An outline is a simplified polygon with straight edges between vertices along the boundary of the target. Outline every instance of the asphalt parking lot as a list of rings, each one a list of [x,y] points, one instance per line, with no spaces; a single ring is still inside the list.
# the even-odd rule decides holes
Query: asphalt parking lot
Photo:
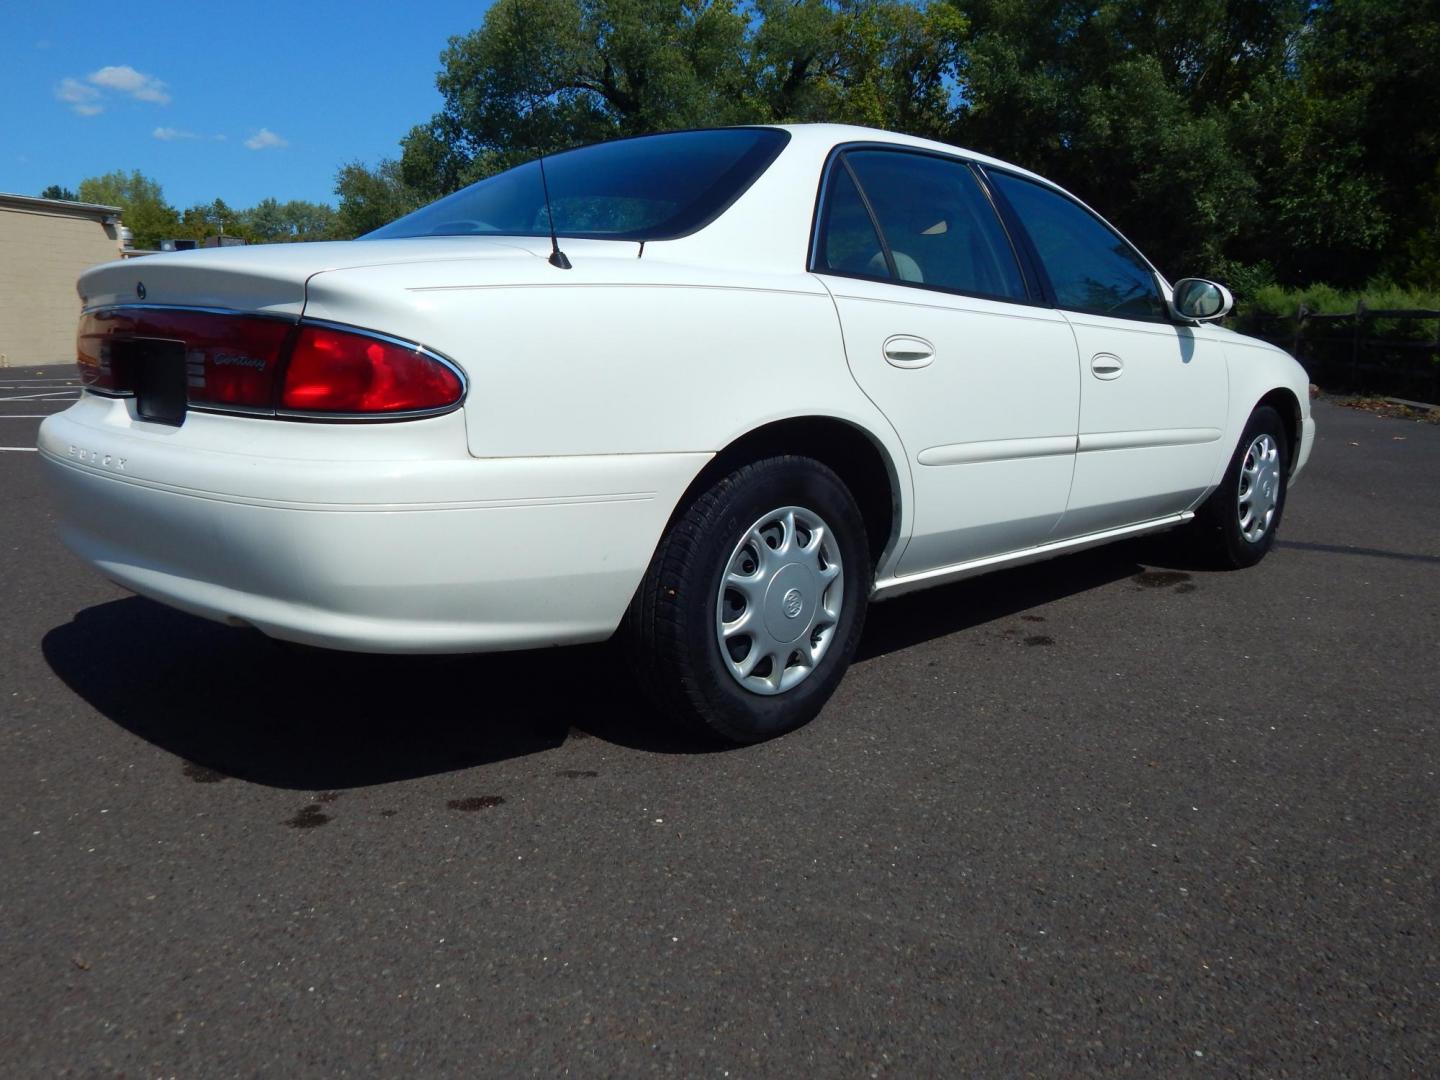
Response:
[[[1440,429],[1316,403],[1320,437],[1271,557],[1249,573],[1205,573],[1170,560],[1156,544],[1128,544],[896,600],[873,609],[860,660],[818,722],[772,745],[715,753],[677,738],[632,698],[603,648],[472,658],[363,658],[293,650],[132,597],[84,569],[56,541],[33,447],[38,418],[75,395],[69,369],[0,372],[0,793],[0,1072],[7,1076],[685,1075],[690,1076],[1434,1076],[1440,1059],[1440,604]]]

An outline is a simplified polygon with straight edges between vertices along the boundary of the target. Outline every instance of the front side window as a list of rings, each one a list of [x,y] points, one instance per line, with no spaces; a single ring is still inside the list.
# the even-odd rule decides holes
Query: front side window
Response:
[[[851,150],[834,167],[820,254],[823,268],[854,275],[883,278],[955,292],[1011,300],[1028,299],[1016,257],[998,217],[973,172],[964,163],[928,155],[877,150]],[[865,193],[885,241],[881,246],[847,171],[847,164]]]
[[[1079,204],[1039,184],[1004,172],[990,171],[991,180],[1010,203],[1033,242],[1056,295],[1057,305],[1064,309],[1095,314],[1166,322],[1166,310],[1150,267],[1126,241]]]
[[[673,239],[703,227],[730,206],[772,163],[789,140],[789,133],[776,129],[736,128],[672,133],[602,143],[546,157],[544,167],[556,233],[564,236],[640,241]],[[547,236],[549,223],[539,162],[530,162],[478,182],[365,235],[364,240],[445,235]]]

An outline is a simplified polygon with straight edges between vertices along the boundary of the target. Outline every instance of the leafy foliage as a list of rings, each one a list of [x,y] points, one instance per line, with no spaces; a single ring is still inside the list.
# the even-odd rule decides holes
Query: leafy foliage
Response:
[[[136,170],[128,174],[119,170],[82,181],[79,187],[79,200],[121,207],[123,224],[133,231],[137,249],[157,249],[163,240],[186,238],[199,240],[216,235],[236,236],[254,243],[335,239],[344,234],[339,214],[328,205],[297,200],[281,203],[271,197],[251,208],[238,211],[219,199],[178,211],[165,200],[160,184]]]
[[[80,201],[122,207],[124,224],[134,231],[136,248],[154,248],[163,239],[177,235],[179,216],[175,209],[164,201],[161,185],[136,170],[128,174],[119,170],[81,181],[78,191]]]
[[[1162,0],[1145,6],[1113,1],[1084,6],[1067,0],[975,0],[963,3],[971,25],[961,70],[969,101],[951,136],[1032,168],[1077,192],[1124,229],[1161,268],[1173,272],[1202,272],[1222,259],[1228,239],[1255,225],[1258,181],[1234,136],[1234,107],[1267,81],[1284,80],[1288,48],[1303,23],[1304,0],[1259,3],[1236,0]]]
[[[116,172],[82,183],[79,198],[122,205],[141,246],[175,235],[239,234],[258,241],[360,235],[465,184],[537,155],[603,139],[687,127],[750,123],[836,121],[890,128],[970,147],[1028,166],[1070,188],[1119,226],[1171,277],[1200,274],[1232,282],[1242,303],[1272,289],[1305,288],[1324,281],[1352,292],[1381,277],[1413,290],[1440,289],[1440,0],[1023,0],[495,0],[477,29],[448,41],[436,79],[444,106],[405,136],[394,159],[344,165],[336,175],[339,208],[270,199],[242,212],[214,202],[177,213],[147,177]]]
[[[1327,279],[1354,288],[1382,272],[1416,285],[1440,285],[1440,171],[1440,2],[1399,3],[1394,0],[1160,0],[1143,6],[1112,1],[1083,5],[1063,0],[955,0],[970,17],[962,64],[968,102],[952,137],[1031,165],[1084,195],[1125,229],[1163,268],[1174,272],[1219,274],[1228,267],[1264,264],[1265,272],[1291,285]]]
[[[329,205],[298,200],[292,200],[282,203],[273,198],[267,198],[251,208],[237,215],[240,228],[252,242],[263,243],[328,240],[337,237],[339,227],[338,212]]]
[[[1360,290],[1342,290],[1327,284],[1316,284],[1301,288],[1287,288],[1277,285],[1264,286],[1254,294],[1248,307],[1256,313],[1280,316],[1293,316],[1302,305],[1309,312],[1321,314],[1345,314],[1354,312],[1361,303],[1368,310],[1423,310],[1440,311],[1440,290],[1406,288],[1384,280],[1377,280]]]
[[[404,139],[400,173],[406,185],[429,199],[532,157],[591,142],[661,130],[795,120],[841,120],[942,135],[953,107],[953,69],[964,20],[957,10],[943,3],[923,8],[897,0],[760,0],[744,5],[729,0],[496,0],[479,30],[450,40],[436,84],[446,101],[443,110]]]
[[[1229,274],[1248,292],[1272,279],[1292,285],[1326,279],[1354,288],[1380,272],[1415,286],[1440,283],[1440,0],[1154,0],[1148,4],[1103,0],[496,0],[479,29],[449,41],[437,79],[445,107],[403,139],[399,162],[342,170],[342,216],[378,225],[382,208],[432,198],[535,155],[612,137],[699,125],[826,120],[891,128],[965,145],[1029,166],[1077,192],[1128,234],[1170,274]],[[377,212],[361,211],[360,199],[374,199]]]
[[[399,162],[385,159],[373,170],[356,161],[342,167],[337,175],[336,190],[341,200],[336,219],[337,235],[350,238],[364,234],[417,208],[428,200],[404,181]]]

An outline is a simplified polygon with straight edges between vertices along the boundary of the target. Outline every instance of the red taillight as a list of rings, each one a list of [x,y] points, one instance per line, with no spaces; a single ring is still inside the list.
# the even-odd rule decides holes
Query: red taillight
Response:
[[[184,346],[186,400],[193,406],[282,415],[293,413],[378,416],[441,410],[458,404],[464,394],[461,379],[452,368],[414,345],[329,326],[218,312],[155,308],[119,308],[83,315],[77,340],[77,361],[82,385],[106,393],[131,393],[138,387],[133,365],[158,363],[161,352]]]
[[[268,411],[274,408],[275,384],[286,341],[295,326],[291,321],[201,311],[121,308],[83,315],[77,340],[77,363],[82,384],[93,389],[115,393],[131,392],[137,387],[132,365],[145,362],[146,347],[157,343],[180,344],[184,347],[186,398],[192,405],[230,407]]]
[[[201,406],[235,406],[266,411],[274,407],[275,386],[287,339],[294,325],[280,320],[240,318],[217,315],[203,328],[210,333],[187,338],[186,365],[189,403]]]
[[[114,392],[127,389],[120,378],[115,365],[111,347],[104,334],[95,332],[93,327],[94,319],[91,315],[82,319],[81,328],[77,338],[77,365],[81,386],[103,391]]]
[[[378,414],[435,410],[452,406],[460,400],[463,388],[458,376],[448,367],[415,347],[331,328],[302,324],[289,358],[280,408],[293,411],[356,414]]]

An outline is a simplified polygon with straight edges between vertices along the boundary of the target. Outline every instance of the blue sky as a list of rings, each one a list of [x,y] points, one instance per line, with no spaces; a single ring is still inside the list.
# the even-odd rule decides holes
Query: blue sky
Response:
[[[160,183],[168,201],[180,208],[219,197],[238,209],[268,197],[334,202],[333,179],[342,163],[398,155],[398,140],[415,124],[427,120],[442,105],[434,80],[447,39],[479,27],[489,0],[422,0],[412,3],[250,0],[228,4],[142,0],[138,3],[0,0],[0,191],[35,195],[51,183],[76,188],[82,179],[117,169],[137,169]]]

